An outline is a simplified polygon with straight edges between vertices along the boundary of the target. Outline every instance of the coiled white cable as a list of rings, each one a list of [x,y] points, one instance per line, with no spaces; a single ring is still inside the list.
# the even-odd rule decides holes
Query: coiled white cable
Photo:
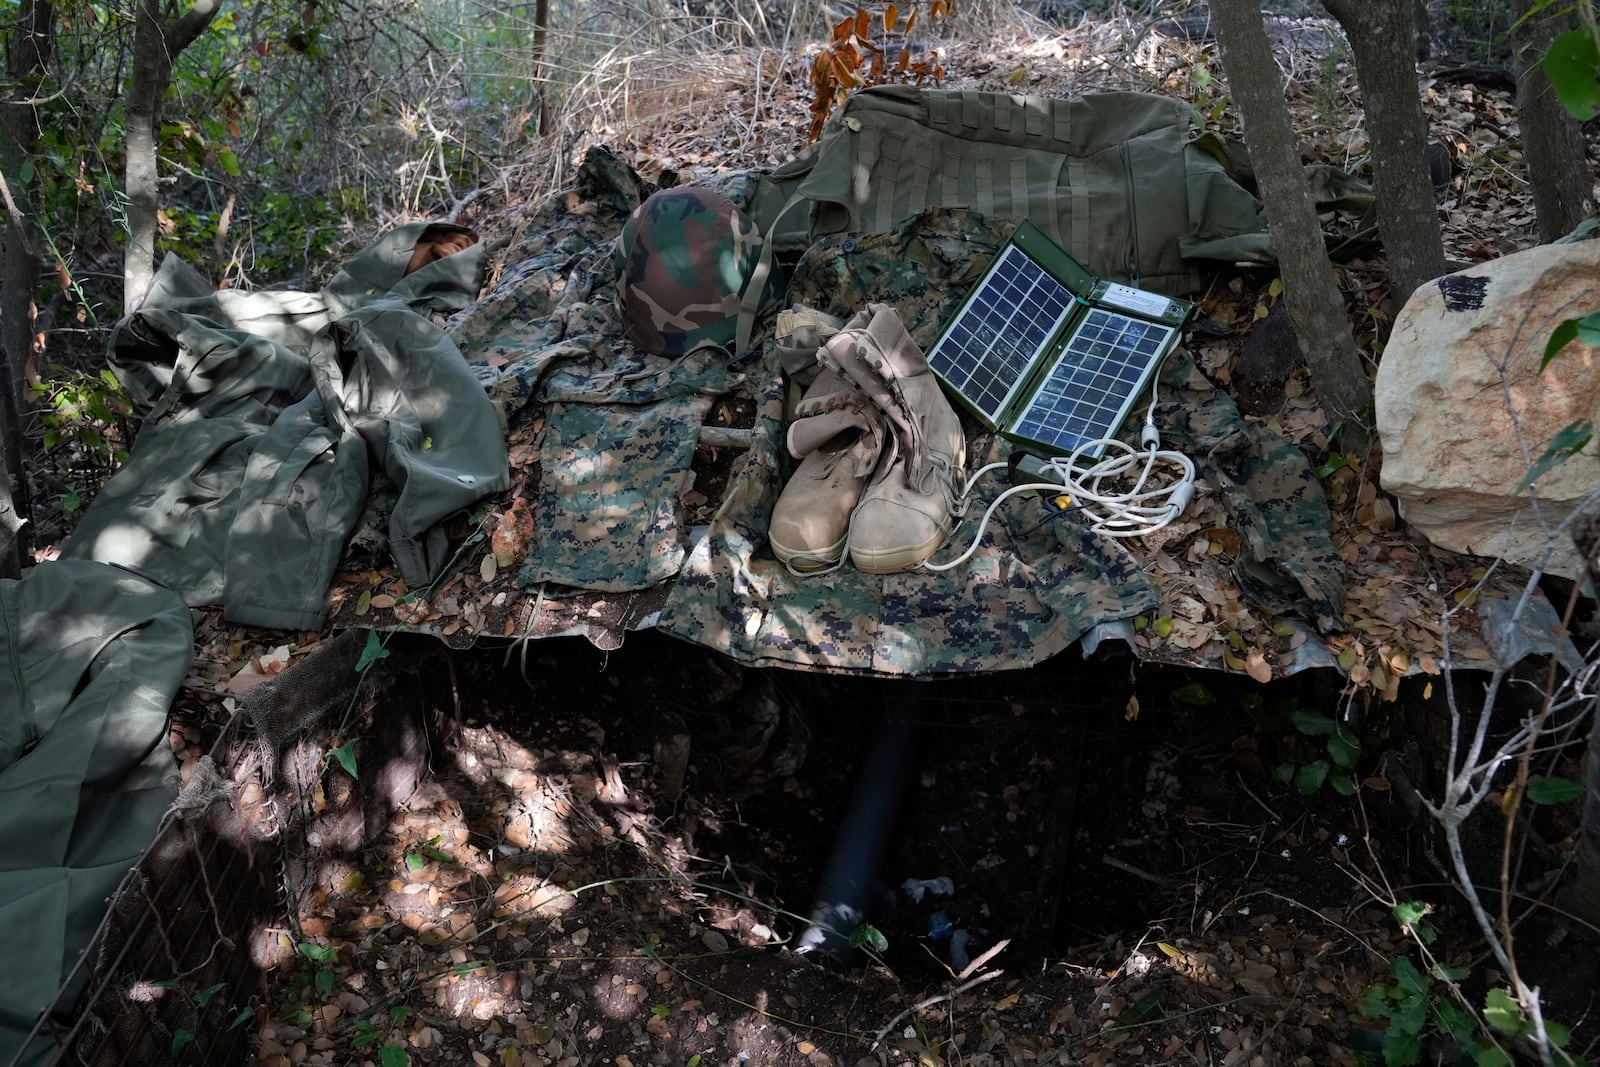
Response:
[[[1109,537],[1137,537],[1158,531],[1180,517],[1193,498],[1196,469],[1191,459],[1179,452],[1159,449],[1159,434],[1153,419],[1157,396],[1153,387],[1138,448],[1112,437],[1083,444],[1068,457],[1055,457],[1045,461],[1045,470],[1060,481],[1038,481],[1013,486],[1000,493],[985,511],[971,544],[959,557],[944,563],[923,562],[922,566],[933,571],[949,570],[966,562],[975,554],[995,510],[1011,496],[1033,490],[1065,495],[1088,521],[1089,529]],[[1102,484],[1134,470],[1143,461],[1143,467],[1132,487],[1121,491],[1102,490]],[[1167,485],[1149,488],[1151,477],[1158,463],[1179,468],[1178,477]],[[961,493],[963,502],[979,479],[988,472],[1009,468],[1008,462],[989,464],[973,474]],[[1078,466],[1086,452],[1113,451],[1081,470]]]

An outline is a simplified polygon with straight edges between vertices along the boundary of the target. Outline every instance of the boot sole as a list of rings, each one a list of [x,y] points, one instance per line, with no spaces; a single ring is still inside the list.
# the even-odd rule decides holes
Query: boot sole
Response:
[[[923,543],[863,553],[852,548],[850,553],[852,564],[862,572],[876,575],[895,573],[913,568],[932,556],[946,538],[946,534]]]

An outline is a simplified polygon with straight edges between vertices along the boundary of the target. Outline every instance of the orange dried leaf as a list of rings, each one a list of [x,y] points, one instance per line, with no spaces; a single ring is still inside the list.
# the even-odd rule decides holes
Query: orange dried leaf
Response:
[[[902,49],[899,53],[896,65],[896,69],[900,72],[905,73],[909,68],[910,64],[911,54],[909,49]]]
[[[820,89],[831,80],[834,59],[831,52],[825,51],[819,53],[814,63],[812,79],[814,84],[819,88],[818,102],[821,102]]]
[[[837,43],[846,40],[853,32],[857,18],[853,15],[847,17],[835,26],[832,35],[833,42]]]
[[[919,12],[915,9],[913,9],[907,21],[904,31],[908,35],[916,24]]]
[[[871,21],[868,12],[863,8],[858,8],[855,18],[855,37],[864,40],[870,36],[871,28]]]
[[[885,33],[892,33],[896,26],[899,16],[897,4],[891,3],[886,6],[883,16],[883,24]]]

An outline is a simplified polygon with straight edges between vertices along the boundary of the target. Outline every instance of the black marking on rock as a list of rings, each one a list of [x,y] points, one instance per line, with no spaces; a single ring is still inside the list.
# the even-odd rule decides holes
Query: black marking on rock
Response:
[[[1482,309],[1489,280],[1487,276],[1470,276],[1452,275],[1438,279],[1438,284],[1443,296],[1446,310],[1452,312]]]

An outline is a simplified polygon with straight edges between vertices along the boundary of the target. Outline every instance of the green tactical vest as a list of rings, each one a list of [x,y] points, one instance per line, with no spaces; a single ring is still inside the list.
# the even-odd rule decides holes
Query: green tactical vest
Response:
[[[818,142],[763,180],[750,211],[779,253],[801,251],[822,235],[852,231],[881,232],[926,207],[964,207],[998,219],[1029,219],[1095,274],[1173,295],[1195,292],[1201,285],[1194,258],[1266,265],[1274,260],[1258,203],[1192,135],[1192,110],[1180,100],[1151,94],[1120,92],[1065,99],[973,92],[925,91],[909,86],[878,86],[854,94],[827,124]]]

